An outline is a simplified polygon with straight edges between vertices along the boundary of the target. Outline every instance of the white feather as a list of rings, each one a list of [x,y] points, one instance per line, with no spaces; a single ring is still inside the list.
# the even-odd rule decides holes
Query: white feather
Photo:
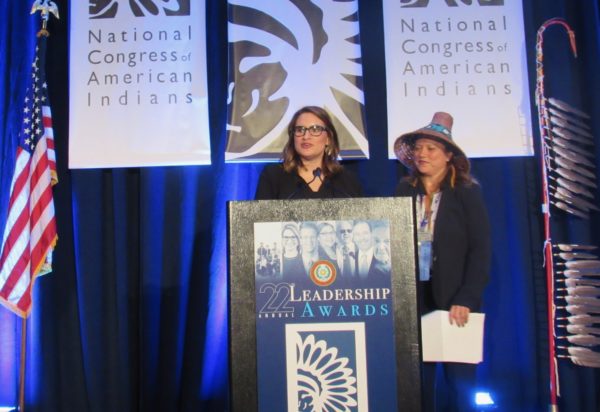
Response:
[[[598,316],[594,316],[586,314],[581,314],[583,315],[578,315],[566,317],[566,319],[569,323],[573,324],[586,325],[596,324],[600,324],[600,317]]]
[[[585,325],[575,324],[571,324],[567,325],[561,325],[561,327],[566,328],[567,332],[574,335],[589,334],[600,335],[600,328],[592,327]]]
[[[591,308],[586,305],[582,305],[570,304],[572,305],[562,306],[558,306],[559,309],[564,309],[570,313],[574,315],[588,315],[591,313],[600,313],[600,309],[596,308]]]
[[[593,297],[600,296],[600,288],[594,286],[586,285],[582,285],[580,286],[571,287],[563,288],[556,288],[557,292],[567,292],[568,295],[578,297]]]
[[[600,345],[600,337],[591,335],[583,334],[576,335],[572,335],[561,338],[566,338],[569,342],[569,343],[581,346],[588,346],[588,347]],[[597,353],[597,355],[600,361],[600,353]]]
[[[569,355],[579,357],[577,358],[587,359],[600,362],[600,353],[592,350],[588,348],[577,347],[573,346],[566,347],[567,351],[568,351]]]
[[[567,287],[573,287],[585,285],[588,286],[599,286],[600,288],[600,280],[592,279],[579,278],[577,279],[572,279],[568,278],[570,279],[564,279],[564,281]]]
[[[592,297],[582,296],[565,296],[564,298],[569,305],[584,305],[588,308],[586,312],[600,313],[600,299]]]

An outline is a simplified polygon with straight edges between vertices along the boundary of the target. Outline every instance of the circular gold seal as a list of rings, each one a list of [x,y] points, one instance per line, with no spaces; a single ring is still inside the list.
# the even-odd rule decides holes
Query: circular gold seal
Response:
[[[336,271],[335,267],[332,262],[325,260],[319,260],[312,265],[310,272],[310,278],[316,285],[321,286],[328,286],[332,284],[335,280],[336,276]]]

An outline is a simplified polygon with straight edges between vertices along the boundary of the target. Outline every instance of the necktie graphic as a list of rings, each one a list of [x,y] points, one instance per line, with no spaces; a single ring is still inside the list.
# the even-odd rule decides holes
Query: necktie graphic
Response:
[[[310,271],[314,263],[314,260],[311,258],[306,261],[306,267],[305,265],[306,273],[309,274],[310,274]]]
[[[343,276],[348,277],[353,277],[354,275],[353,271],[354,267],[353,267],[351,259],[350,252],[347,246],[343,246],[343,265],[342,270]]]
[[[359,275],[361,278],[365,278],[367,276],[369,268],[368,266],[367,255],[364,253],[360,253],[359,256]]]

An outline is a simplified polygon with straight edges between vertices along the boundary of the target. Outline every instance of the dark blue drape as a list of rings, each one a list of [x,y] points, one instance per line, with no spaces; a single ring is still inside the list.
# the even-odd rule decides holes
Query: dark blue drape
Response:
[[[54,189],[60,240],[54,256],[54,272],[36,282],[34,310],[29,321],[26,409],[33,411],[224,411],[227,404],[226,243],[226,201],[252,199],[261,165],[224,164],[227,82],[227,8],[225,0],[207,0],[207,20],[212,166],[84,170],[68,170],[68,79],[67,75],[68,9],[66,0],[57,0],[62,20],[50,22],[47,72],[52,105],[60,182]],[[485,361],[480,368],[479,385],[493,393],[502,410],[535,411],[546,409],[549,399],[545,273],[542,266],[543,235],[540,208],[540,168],[538,156],[530,158],[474,159],[473,172],[481,183],[492,221],[493,245],[492,280],[486,292],[484,309],[487,314]],[[572,59],[564,33],[557,29],[547,31],[546,85],[552,96],[561,98],[592,114],[594,130],[600,130],[598,7],[597,2],[524,0],[532,102],[535,82],[534,63],[536,30],[547,18],[564,17],[577,32],[579,59]],[[347,167],[358,173],[368,196],[390,196],[403,169],[397,162],[386,160],[385,72],[381,0],[360,0],[367,129],[371,147],[371,160],[348,162]],[[0,226],[4,225],[18,118],[35,29],[26,0],[2,0],[5,21],[0,26],[0,92],[1,171],[0,180]],[[599,411],[600,376],[598,370],[578,367],[565,360],[559,363],[562,393],[560,411]],[[0,404],[17,404],[17,387],[20,321],[3,308],[0,314]],[[564,240],[600,244],[597,215],[589,223],[556,214],[555,233]],[[533,133],[538,137],[536,120]]]

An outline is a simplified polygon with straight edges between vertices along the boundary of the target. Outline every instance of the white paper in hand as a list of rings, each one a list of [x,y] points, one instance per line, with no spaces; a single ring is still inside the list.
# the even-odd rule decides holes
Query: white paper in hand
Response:
[[[423,361],[438,362],[453,362],[472,363],[474,364],[482,362],[483,356],[484,320],[486,314],[480,313],[470,313],[468,323],[463,327],[459,327],[449,322],[449,312],[445,311],[435,311],[421,317],[422,345]]]

